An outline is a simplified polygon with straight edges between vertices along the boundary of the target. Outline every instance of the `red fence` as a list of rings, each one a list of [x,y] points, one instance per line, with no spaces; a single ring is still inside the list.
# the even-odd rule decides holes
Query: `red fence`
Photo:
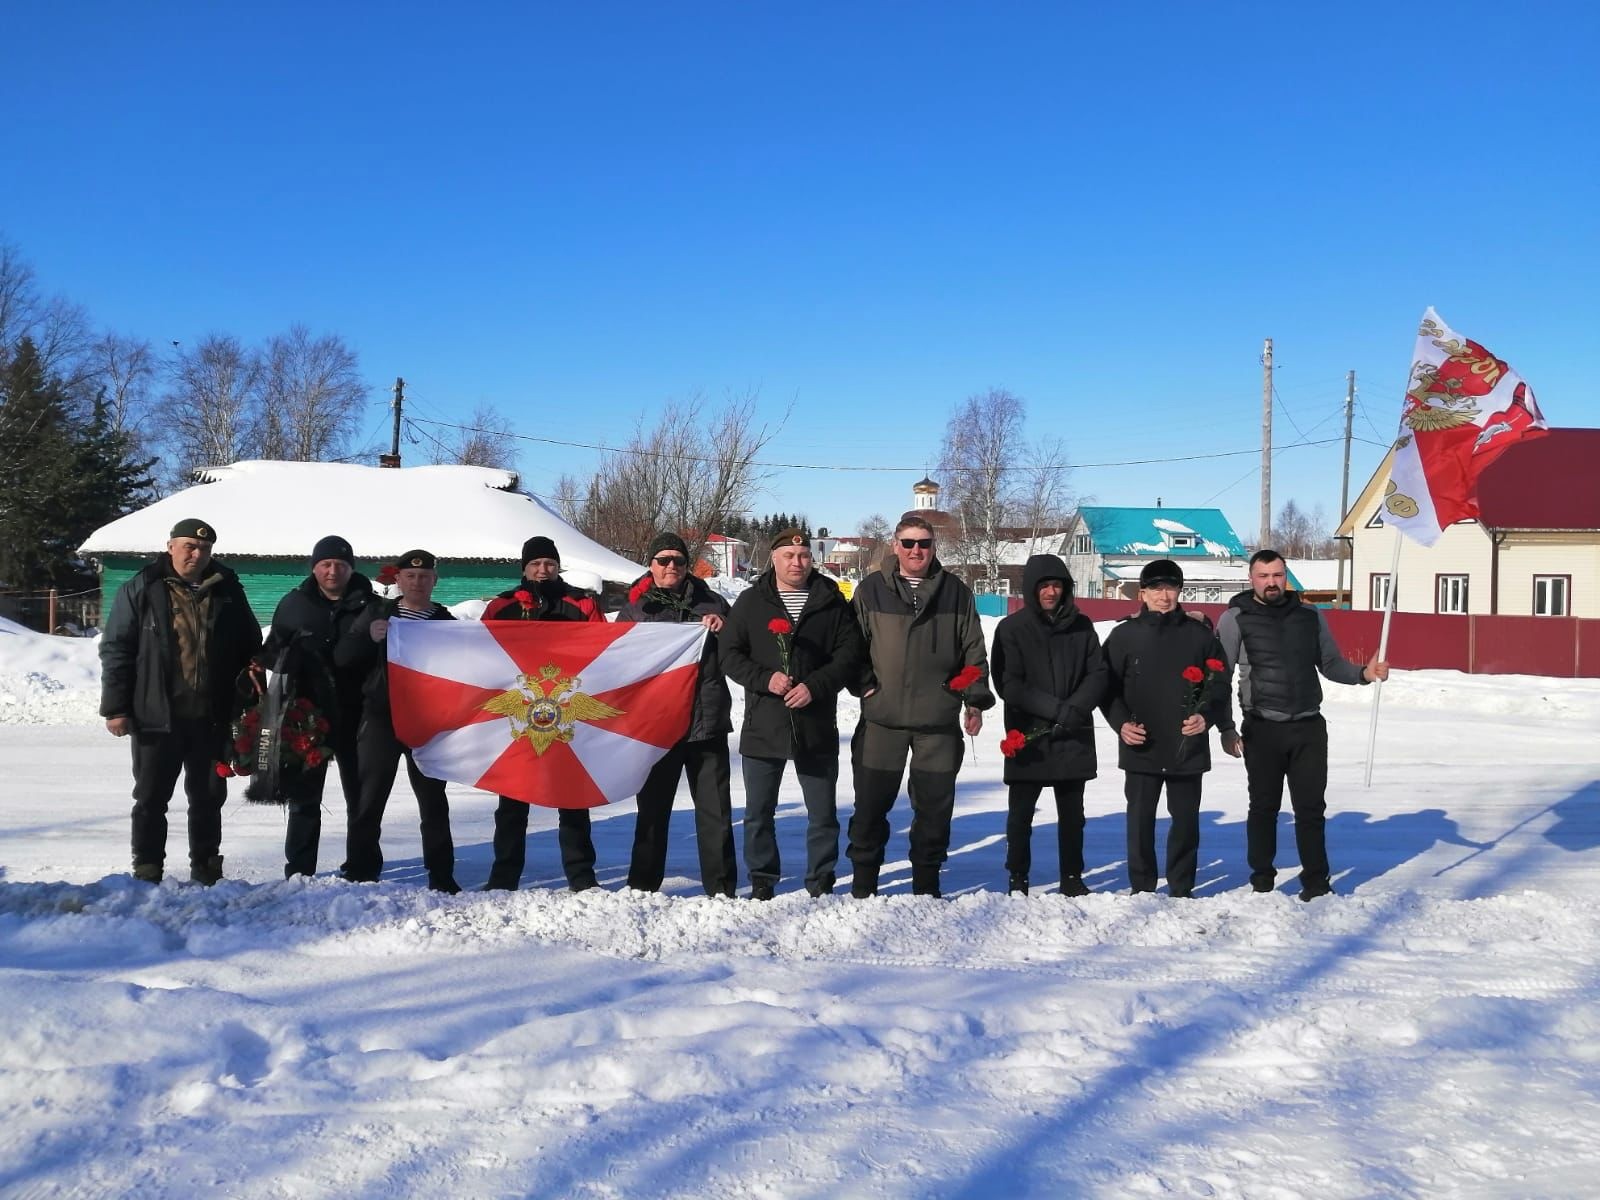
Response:
[[[1394,666],[1404,669],[1449,669],[1482,674],[1524,674],[1563,677],[1600,678],[1600,620],[1556,617],[1472,616],[1396,613],[1391,626],[1388,657]],[[1328,609],[1326,614],[1331,630],[1347,658],[1362,662],[1376,654],[1381,634],[1382,613]],[[1095,621],[1113,620],[1138,611],[1135,601],[1078,599],[1077,606]],[[1214,604],[1191,604],[1185,609],[1202,611],[1216,621],[1227,606]],[[1021,606],[1020,598],[1012,598],[1012,611]]]

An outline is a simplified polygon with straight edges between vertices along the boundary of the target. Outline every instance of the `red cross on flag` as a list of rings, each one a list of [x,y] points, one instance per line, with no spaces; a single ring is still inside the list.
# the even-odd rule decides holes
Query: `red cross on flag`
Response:
[[[417,766],[428,776],[472,786],[529,803],[558,808],[586,808],[634,796],[653,766],[688,731],[706,629],[697,623],[442,622],[394,621],[388,627],[388,677],[394,728],[400,741],[412,748]]]

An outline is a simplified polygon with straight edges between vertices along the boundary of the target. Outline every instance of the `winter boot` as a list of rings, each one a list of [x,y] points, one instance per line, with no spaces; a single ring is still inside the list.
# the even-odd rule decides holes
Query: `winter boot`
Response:
[[[133,877],[140,881],[152,884],[159,884],[163,877],[163,865],[155,863],[134,863],[132,870]]]
[[[1008,894],[1019,894],[1025,896],[1029,895],[1029,880],[1027,875],[1018,873],[1011,873],[1008,882]]]
[[[852,897],[858,899],[869,898],[877,894],[880,869],[878,865],[855,864],[851,893]]]
[[[1062,879],[1060,889],[1062,895],[1070,897],[1082,897],[1090,894],[1090,890],[1083,882],[1080,876],[1069,876]]]
[[[751,888],[751,899],[757,901],[770,901],[774,899],[775,893],[774,885],[769,881],[753,881]]]
[[[940,868],[936,866],[920,866],[914,865],[912,875],[912,895],[924,895],[941,899],[940,880]]]
[[[223,877],[223,855],[214,855],[191,865],[190,876],[191,881],[209,887],[220,881]]]
[[[436,879],[431,879],[428,885],[429,890],[453,895],[462,892],[459,884],[452,878]]]
[[[807,885],[807,892],[813,898],[832,894],[837,879],[830,873],[815,883]]]

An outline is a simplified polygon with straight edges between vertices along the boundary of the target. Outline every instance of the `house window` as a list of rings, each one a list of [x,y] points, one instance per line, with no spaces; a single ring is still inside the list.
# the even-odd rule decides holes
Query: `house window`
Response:
[[[1387,573],[1370,575],[1370,609],[1375,610],[1382,610],[1388,607],[1389,603],[1391,584],[1391,576]]]
[[[1191,534],[1179,534],[1175,533],[1170,535],[1170,546],[1173,548],[1194,548],[1197,544],[1197,535]]]
[[[1569,616],[1570,575],[1550,575],[1548,576],[1534,576],[1533,615],[1558,616]]]
[[[1436,578],[1438,582],[1436,611],[1441,614],[1467,614],[1468,575],[1441,575]]]
[[[1080,533],[1074,537],[1072,553],[1079,555],[1087,555],[1093,552],[1092,538],[1090,534]]]

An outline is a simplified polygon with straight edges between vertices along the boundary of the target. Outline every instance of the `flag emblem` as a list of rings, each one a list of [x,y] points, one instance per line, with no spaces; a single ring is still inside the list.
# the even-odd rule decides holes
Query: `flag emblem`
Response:
[[[518,675],[516,686],[501,693],[481,706],[484,710],[508,718],[514,736],[525,739],[541,757],[554,742],[571,743],[577,722],[603,721],[626,713],[583,693],[581,679],[565,674],[557,665],[547,664],[535,675],[524,673]]]
[[[393,725],[397,738],[412,749],[417,767],[430,777],[465,784],[524,802],[559,808],[592,807],[634,796],[657,761],[688,732],[706,633],[699,623],[395,621],[388,628],[388,673]]]

